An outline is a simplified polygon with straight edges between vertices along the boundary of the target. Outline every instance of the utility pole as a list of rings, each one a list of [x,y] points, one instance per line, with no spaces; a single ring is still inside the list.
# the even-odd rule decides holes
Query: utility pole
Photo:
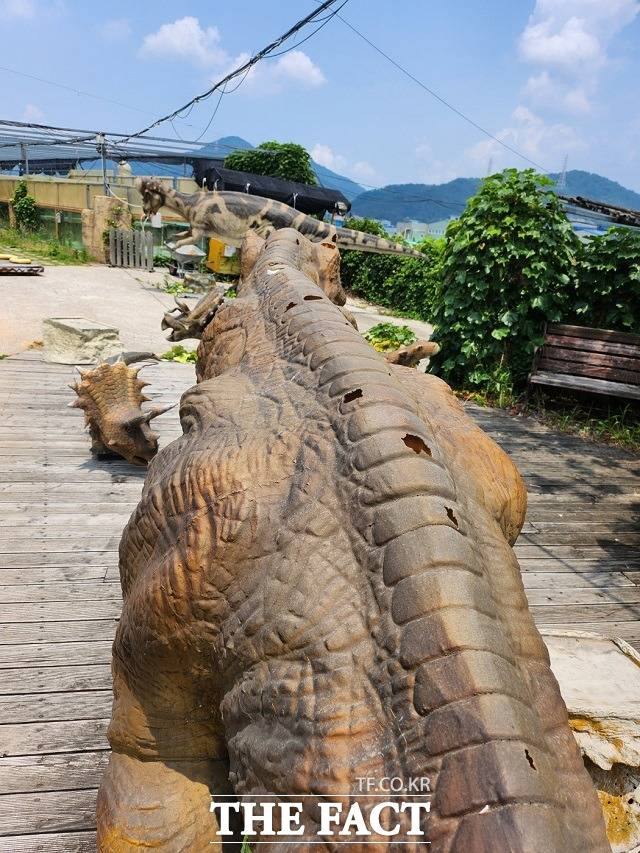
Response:
[[[109,195],[109,187],[107,179],[105,149],[106,148],[105,141],[105,134],[101,132],[96,135],[96,144],[97,150],[101,157],[102,166],[103,186],[105,195]]]
[[[563,194],[566,190],[566,176],[568,161],[568,156],[569,155],[565,154],[562,170],[560,177],[557,184],[557,189],[559,194]]]
[[[24,174],[28,176],[29,174],[28,147],[26,143],[20,143],[21,158],[24,162]]]

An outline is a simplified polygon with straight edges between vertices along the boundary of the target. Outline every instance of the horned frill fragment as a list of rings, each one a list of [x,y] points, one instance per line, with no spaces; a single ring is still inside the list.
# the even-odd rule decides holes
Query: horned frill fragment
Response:
[[[204,295],[192,309],[185,301],[175,298],[176,307],[165,313],[161,325],[162,330],[171,330],[167,340],[178,342],[188,338],[199,339],[207,325],[213,318],[224,299],[225,288],[216,285]]]
[[[148,383],[137,377],[139,369],[131,368],[124,360],[111,364],[103,362],[93,369],[80,372],[80,379],[70,386],[77,394],[77,398],[69,405],[83,410],[91,438],[91,452],[98,457],[120,456],[132,464],[145,466],[158,451],[158,437],[149,426],[151,420],[167,411],[173,406],[158,406],[144,413],[140,405],[149,399],[141,391]]]

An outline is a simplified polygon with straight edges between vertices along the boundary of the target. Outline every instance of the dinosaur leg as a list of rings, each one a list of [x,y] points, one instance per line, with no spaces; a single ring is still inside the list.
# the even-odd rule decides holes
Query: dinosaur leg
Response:
[[[221,851],[216,817],[210,810],[211,795],[229,794],[227,751],[217,720],[218,704],[208,676],[205,682],[194,676],[187,663],[188,653],[184,647],[174,648],[165,633],[158,633],[158,624],[143,624],[135,593],[126,597],[122,620],[115,640],[113,661],[114,699],[112,719],[108,734],[113,751],[99,791],[97,808],[98,850],[102,853],[134,853],[147,849],[163,853]]]
[[[186,245],[192,245],[196,243],[204,236],[204,232],[198,229],[192,228],[188,231],[184,233],[187,235],[180,239],[175,241],[174,248],[179,248]]]

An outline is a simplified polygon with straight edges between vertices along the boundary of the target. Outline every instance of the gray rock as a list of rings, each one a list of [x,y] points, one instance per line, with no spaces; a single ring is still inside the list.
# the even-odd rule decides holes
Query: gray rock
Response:
[[[118,329],[83,318],[51,318],[43,320],[44,361],[68,364],[91,364],[108,357],[120,354],[124,349],[119,337]]]

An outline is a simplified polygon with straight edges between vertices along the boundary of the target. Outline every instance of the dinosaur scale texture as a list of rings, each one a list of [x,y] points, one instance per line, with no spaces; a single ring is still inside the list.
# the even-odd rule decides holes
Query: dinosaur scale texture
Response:
[[[183,395],[180,414],[184,433],[151,462],[141,500],[120,542],[120,568],[124,604],[112,655],[115,698],[109,737],[113,752],[98,797],[99,851],[220,851],[209,797],[227,792],[338,795],[356,791],[357,777],[430,777],[433,799],[426,827],[431,853],[607,853],[609,849],[596,793],[582,763],[543,644],[528,609],[517,561],[511,548],[524,520],[527,492],[513,463],[466,415],[448,387],[437,378],[388,363],[363,340],[320,288],[300,268],[299,233],[280,229],[258,250],[255,235],[248,247],[256,265],[242,280],[237,298],[221,305],[199,342],[198,384]],[[314,803],[304,798],[306,833],[287,846],[281,838],[260,846],[262,851],[341,851],[334,841],[317,844]],[[349,848],[360,853],[425,850],[403,827],[395,838],[372,837]]]
[[[300,212],[281,202],[243,193],[201,191],[190,194],[181,193],[167,186],[155,178],[139,178],[136,185],[142,196],[144,213],[148,215],[157,213],[164,206],[178,213],[191,225],[186,235],[175,243],[176,247],[195,243],[203,237],[214,237],[231,246],[240,247],[247,231],[252,230],[264,238],[280,228],[294,228],[313,242],[334,242],[338,247],[376,253],[423,257],[421,253],[387,239],[345,228],[338,228]]]
[[[127,361],[121,360],[114,363],[102,362],[95,369],[80,371],[80,380],[69,386],[78,396],[69,406],[83,409],[91,438],[91,450],[97,457],[121,456],[130,463],[145,466],[156,453],[158,448],[158,436],[148,427],[151,420],[168,410],[172,406],[156,407],[147,412],[142,411],[141,404],[149,399],[142,393],[142,389],[149,384],[138,378],[138,370],[128,366]]]

